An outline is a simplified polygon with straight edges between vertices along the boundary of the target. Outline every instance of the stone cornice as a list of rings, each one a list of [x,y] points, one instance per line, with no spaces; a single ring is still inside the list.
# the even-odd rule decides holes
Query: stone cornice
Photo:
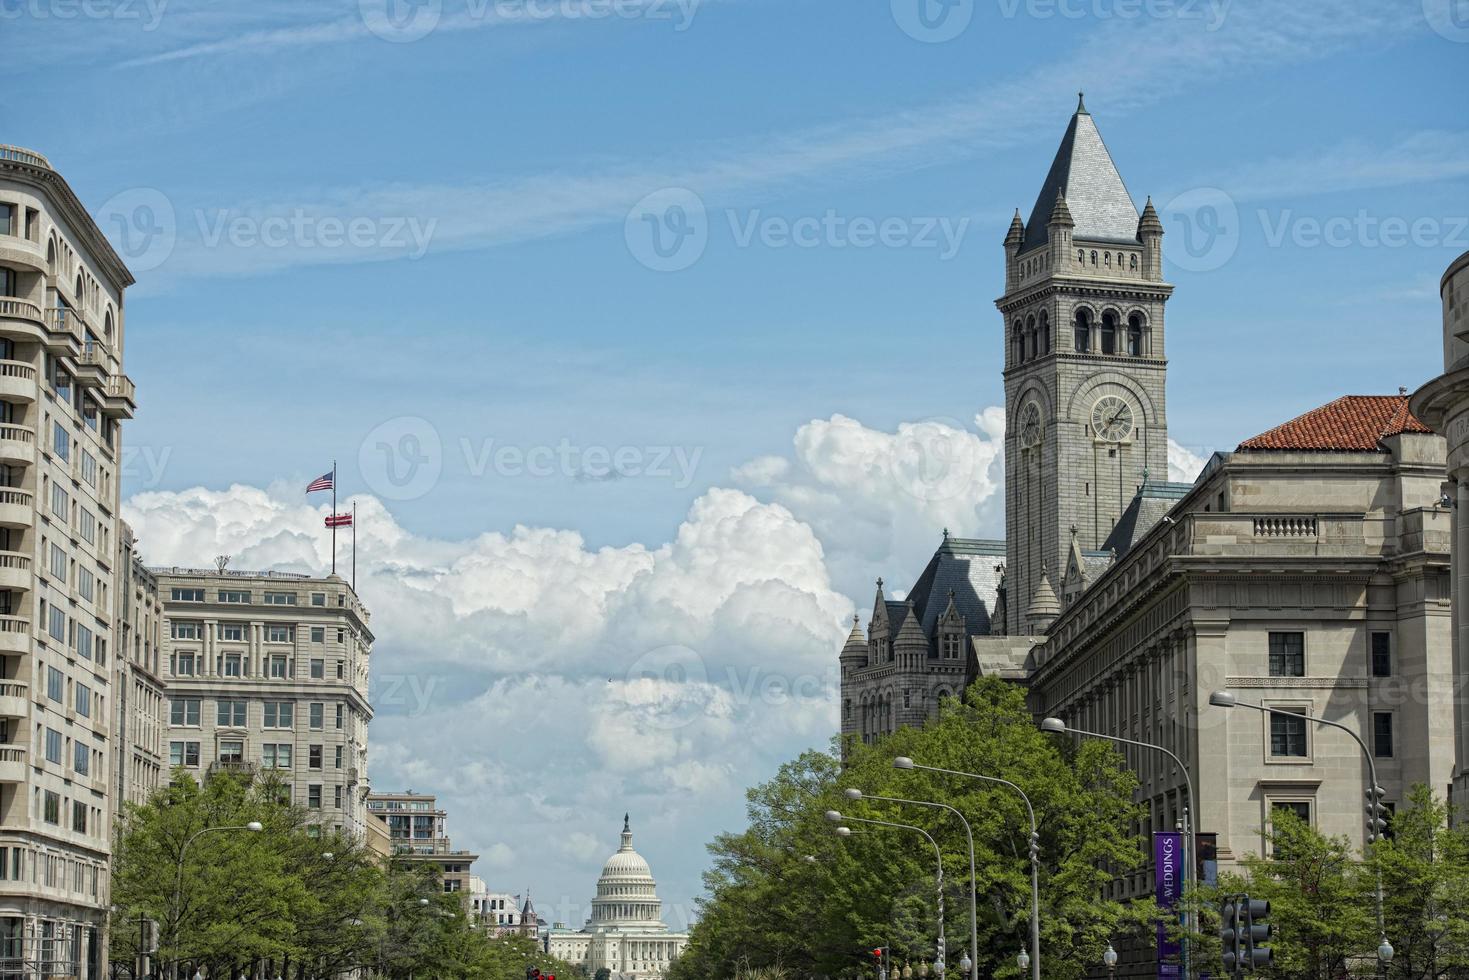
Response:
[[[0,157],[0,177],[32,185],[46,194],[55,204],[59,212],[85,244],[90,254],[113,280],[113,285],[119,292],[134,284],[136,280],[97,226],[90,214],[62,176],[55,171],[27,161]]]

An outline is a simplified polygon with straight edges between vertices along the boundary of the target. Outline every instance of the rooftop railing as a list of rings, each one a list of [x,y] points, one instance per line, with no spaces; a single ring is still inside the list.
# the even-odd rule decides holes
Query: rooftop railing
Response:
[[[15,146],[0,144],[0,160],[6,160],[44,168],[52,169],[50,163],[44,156],[31,150]]]

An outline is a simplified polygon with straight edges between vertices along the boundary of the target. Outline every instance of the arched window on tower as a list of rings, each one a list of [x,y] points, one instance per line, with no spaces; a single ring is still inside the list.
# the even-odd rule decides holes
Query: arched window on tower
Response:
[[[1034,315],[1027,317],[1026,326],[1026,333],[1029,352],[1029,357],[1032,359],[1040,355],[1039,340],[1036,327],[1036,319]]]
[[[1143,356],[1143,334],[1142,319],[1139,314],[1129,314],[1128,322],[1127,345],[1127,353],[1132,356]]]
[[[1040,343],[1040,351],[1043,355],[1051,352],[1051,344],[1048,312],[1043,310],[1040,314],[1039,321]]]
[[[1024,339],[1023,327],[1019,321],[1014,324],[1013,347],[1013,363],[1017,365],[1023,362],[1025,358]]]
[[[1101,328],[1101,352],[1105,354],[1117,354],[1116,342],[1117,326],[1116,314],[1108,312],[1103,314]]]
[[[1086,352],[1090,350],[1090,340],[1091,328],[1088,311],[1079,309],[1076,314],[1074,333],[1074,347],[1077,352]]]

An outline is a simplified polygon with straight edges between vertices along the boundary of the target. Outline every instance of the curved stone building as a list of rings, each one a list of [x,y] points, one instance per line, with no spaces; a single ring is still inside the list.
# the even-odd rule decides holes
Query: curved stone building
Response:
[[[1449,266],[1442,278],[1444,373],[1419,389],[1412,398],[1412,412],[1428,426],[1447,438],[1447,478],[1441,499],[1452,510],[1451,591],[1453,598],[1453,677],[1469,677],[1469,644],[1465,637],[1465,609],[1469,607],[1469,485],[1469,252],[1465,252]],[[1462,699],[1454,698],[1454,728],[1459,764],[1454,775],[1452,801],[1462,808],[1469,795],[1469,725]]]
[[[660,978],[688,942],[688,934],[671,932],[661,918],[661,901],[657,898],[656,883],[646,860],[633,848],[629,819],[625,814],[619,849],[606,860],[592,900],[591,915],[581,932],[553,928],[548,941],[549,953],[574,965],[581,964],[592,974],[605,967],[611,971],[614,978]]]

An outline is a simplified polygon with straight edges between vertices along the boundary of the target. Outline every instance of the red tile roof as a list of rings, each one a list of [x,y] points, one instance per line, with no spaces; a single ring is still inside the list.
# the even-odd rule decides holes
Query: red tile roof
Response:
[[[1409,412],[1407,395],[1383,396],[1344,396],[1241,443],[1237,451],[1379,451],[1381,439],[1401,433],[1428,433],[1432,431]]]

